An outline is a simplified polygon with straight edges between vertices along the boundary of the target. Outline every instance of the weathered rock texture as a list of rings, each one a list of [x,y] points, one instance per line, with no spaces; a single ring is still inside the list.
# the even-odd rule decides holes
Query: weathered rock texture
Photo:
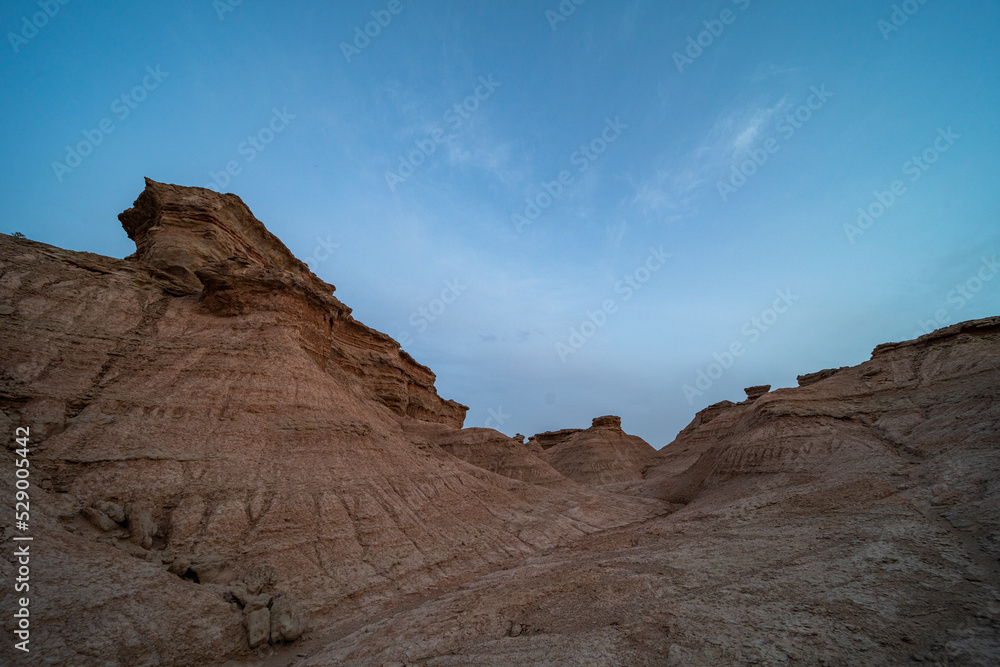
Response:
[[[248,629],[260,638],[262,614],[247,628],[229,584],[262,565],[271,565],[291,605],[269,610],[269,638],[287,642],[300,631],[298,609],[311,618],[360,618],[438,584],[650,516],[660,502],[525,482],[465,462],[430,440],[416,443],[408,429],[436,428],[447,442],[458,442],[465,407],[436,396],[433,374],[406,355],[392,339],[365,327],[256,220],[236,196],[147,182],[146,189],[121,221],[137,244],[137,255],[121,261],[0,235],[0,302],[12,311],[0,317],[0,406],[6,443],[17,425],[31,428],[33,480],[52,489],[32,488],[33,567],[40,592],[31,609],[36,645],[66,664],[207,664],[246,653]],[[113,526],[94,513],[102,507],[122,508]],[[0,495],[13,499],[13,477],[0,474]],[[10,581],[15,567],[6,557],[0,561],[0,576]],[[8,586],[0,595],[4,609],[14,609],[14,591]],[[12,472],[14,455],[5,448],[0,465]],[[9,664],[10,641],[0,646],[0,663]],[[559,474],[535,462],[552,483]],[[2,539],[10,546],[11,528],[5,522]],[[1,625],[10,638],[9,613]]]
[[[440,596],[328,643],[301,665],[414,663],[439,666],[529,664],[661,665],[780,664],[892,665],[916,663],[994,665],[1000,652],[1000,401],[1000,317],[957,325],[910,342],[879,346],[868,363],[829,374],[799,389],[781,389],[738,404],[724,402],[701,411],[675,441],[660,451],[643,481],[619,487],[685,504],[682,509],[634,525],[605,531],[557,552],[529,557],[511,569],[488,574],[455,594]],[[575,434],[535,438],[549,446]]]
[[[570,429],[534,435],[532,440],[544,449],[540,456],[555,469],[567,477],[582,484],[596,486],[641,480],[643,471],[656,461],[656,450],[639,437],[626,434],[622,429],[620,418],[616,416],[602,416],[594,419],[591,428],[583,430]]]
[[[12,435],[16,426],[31,428],[31,658],[72,665],[588,664],[601,665],[830,664],[995,664],[1000,651],[1000,317],[960,324],[908,342],[879,346],[866,364],[801,376],[799,388],[748,392],[748,400],[707,407],[660,453],[623,431],[617,417],[597,417],[591,427],[539,434],[526,443],[487,429],[459,429],[466,408],[436,396],[433,374],[407,356],[392,339],[365,327],[232,196],[151,182],[121,221],[138,246],[136,256],[118,260],[0,236],[0,467],[13,471]],[[1,664],[18,664],[11,639],[16,595],[10,585],[0,592]],[[0,579],[14,581],[13,528],[2,522]],[[0,475],[0,497],[14,498],[13,474]]]
[[[138,250],[134,256],[143,270],[160,281],[159,286],[165,292],[197,295],[202,310],[216,315],[229,316],[268,313],[278,324],[297,327],[300,347],[321,369],[333,364],[361,379],[384,402],[399,414],[461,427],[467,408],[454,401],[441,400],[434,389],[435,374],[412,359],[392,338],[367,327],[351,317],[351,310],[332,295],[335,288],[319,279],[255,218],[238,196],[159,183],[146,179],[146,188],[132,207],[118,216]]]
[[[575,488],[573,483],[522,442],[491,429],[475,428],[456,430],[443,427],[420,424],[412,426],[409,430],[413,443],[433,443],[455,457],[479,467],[509,478],[536,484]]]

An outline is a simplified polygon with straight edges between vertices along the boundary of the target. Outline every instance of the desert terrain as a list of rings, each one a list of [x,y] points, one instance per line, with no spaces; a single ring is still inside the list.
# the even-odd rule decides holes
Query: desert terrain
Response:
[[[706,406],[672,442],[646,443],[612,414],[522,439],[484,428],[463,428],[466,406],[436,393],[435,375],[385,334],[368,327],[235,196],[148,180],[133,206],[118,217],[137,252],[120,260],[0,234],[0,425],[4,434],[0,496],[14,499],[17,459],[30,459],[31,528],[20,531],[7,516],[0,524],[2,579],[13,582],[20,567],[14,550],[30,540],[30,654],[13,649],[20,595],[9,585],[2,590],[2,664],[113,665],[806,665],[997,665],[1000,652],[1000,317],[963,322],[911,340],[879,345],[865,364],[835,369],[803,369],[796,388],[749,387],[746,400]],[[19,453],[18,428],[30,432],[28,454]]]

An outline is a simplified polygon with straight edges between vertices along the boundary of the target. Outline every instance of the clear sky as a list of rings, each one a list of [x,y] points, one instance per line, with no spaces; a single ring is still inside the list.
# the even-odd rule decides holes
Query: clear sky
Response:
[[[626,430],[662,447],[703,407],[723,399],[740,400],[749,385],[795,386],[797,374],[863,362],[878,343],[907,339],[936,326],[1000,313],[1000,159],[1000,5],[993,0],[805,3],[798,0],[627,1],[366,0],[358,2],[233,0],[144,3],[109,0],[9,0],[0,7],[3,140],[0,164],[0,230],[72,249],[123,257],[135,250],[115,218],[141,191],[144,178],[234,192],[369,325],[389,334],[437,374],[439,393],[471,406],[466,426],[494,426],[509,434],[588,426],[595,415],[619,414]]]

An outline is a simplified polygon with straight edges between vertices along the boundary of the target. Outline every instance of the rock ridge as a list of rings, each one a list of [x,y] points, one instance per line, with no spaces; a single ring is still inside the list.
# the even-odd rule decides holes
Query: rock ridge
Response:
[[[461,427],[468,408],[453,400],[440,399],[434,387],[435,374],[414,360],[394,339],[355,320],[349,308],[333,295],[335,287],[319,278],[258,220],[239,197],[202,188],[164,184],[145,178],[145,188],[131,207],[118,216],[123,228],[136,245],[136,253],[129,258],[151,271],[166,292],[178,296],[195,296],[206,313],[227,318],[250,313],[270,313],[280,322],[297,330],[301,348],[321,369],[328,370],[331,364],[350,373],[399,415]]]

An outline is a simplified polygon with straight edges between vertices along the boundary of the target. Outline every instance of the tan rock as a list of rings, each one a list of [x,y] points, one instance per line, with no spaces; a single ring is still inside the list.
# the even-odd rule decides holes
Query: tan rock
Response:
[[[118,217],[137,248],[136,260],[153,270],[165,289],[178,294],[199,294],[202,306],[211,312],[228,316],[264,311],[290,311],[310,326],[302,327],[300,345],[316,362],[324,364],[331,360],[370,388],[387,405],[401,415],[460,427],[468,407],[438,398],[434,386],[435,375],[403,351],[395,340],[356,321],[350,314],[351,310],[332,295],[335,287],[319,279],[255,218],[238,196],[159,183],[146,178],[146,188],[132,206]]]
[[[246,633],[249,646],[252,649],[257,647],[267,642],[271,632],[271,614],[267,606],[258,608],[247,614],[243,617],[243,622]]]
[[[259,609],[265,608],[269,608],[274,600],[274,596],[264,593],[262,593],[247,600],[244,607],[244,613],[251,613]]]
[[[249,662],[247,618],[256,613],[253,643],[301,636],[304,613],[319,631],[308,664],[784,664],[898,664],[901,650],[944,664],[994,664],[1000,524],[997,387],[1000,383],[1000,318],[966,322],[911,341],[878,346],[870,361],[742,402],[710,405],[659,454],[624,433],[616,419],[598,418],[591,427],[540,434],[524,444],[489,429],[460,429],[465,407],[438,397],[433,376],[387,337],[360,324],[233,196],[151,183],[127,222],[138,252],[124,261],[0,236],[0,302],[16,308],[13,317],[0,317],[0,392],[7,426],[30,424],[39,439],[31,470],[52,487],[32,490],[33,582],[46,593],[31,618],[51,662],[192,665]],[[92,530],[69,530],[96,497],[133,500],[142,511],[121,508],[137,539],[154,538],[154,550]],[[275,588],[266,571],[241,579],[245,615],[227,594],[233,573],[252,573],[261,562],[279,564],[283,594],[262,607],[272,591],[252,596],[249,587]],[[0,475],[0,497],[14,498],[13,475]],[[0,646],[0,663],[13,662],[11,644]],[[13,454],[3,447],[4,469],[14,470]]]
[[[532,441],[540,444],[543,448],[542,458],[563,475],[579,483],[596,486],[638,481],[642,479],[643,471],[656,462],[656,450],[640,438],[622,432],[620,416],[601,416],[593,419],[591,428],[585,430],[573,429],[540,434],[533,437]]]
[[[273,600],[270,610],[270,640],[275,643],[296,640],[308,629],[307,627],[304,613],[298,604],[291,600],[288,595],[280,595]]]
[[[185,556],[176,556],[168,566],[168,571],[171,573],[182,577],[189,572],[191,565],[191,559]]]
[[[272,587],[278,580],[276,571],[272,566],[264,564],[257,566],[241,579],[250,595],[256,595]]]
[[[247,590],[246,584],[242,581],[237,581],[230,586],[229,591],[230,595],[239,602],[239,604],[245,608],[248,603],[255,596]]]
[[[105,501],[100,501],[94,504],[94,507],[105,514],[114,521],[118,523],[126,523],[126,516],[124,508],[120,505],[116,503]]]
[[[126,520],[126,524],[130,534],[129,539],[134,543],[145,549],[149,549],[152,545],[152,541],[157,529],[150,513],[141,505],[137,503],[130,503],[126,505],[124,512]]]
[[[769,392],[771,388],[771,385],[761,385],[746,388],[744,389],[748,401],[754,401]]]
[[[105,514],[99,510],[92,507],[82,509],[81,513],[91,524],[103,531],[107,532],[121,528],[120,526]]]
[[[497,431],[483,428],[449,429],[436,426],[413,425],[409,430],[414,437],[426,438],[453,456],[489,471],[513,479],[547,486],[564,487],[571,482],[544,460],[520,443]]]
[[[208,555],[194,556],[191,558],[190,569],[197,578],[199,583],[226,584],[233,580],[235,575],[231,566],[224,557],[213,554]]]

